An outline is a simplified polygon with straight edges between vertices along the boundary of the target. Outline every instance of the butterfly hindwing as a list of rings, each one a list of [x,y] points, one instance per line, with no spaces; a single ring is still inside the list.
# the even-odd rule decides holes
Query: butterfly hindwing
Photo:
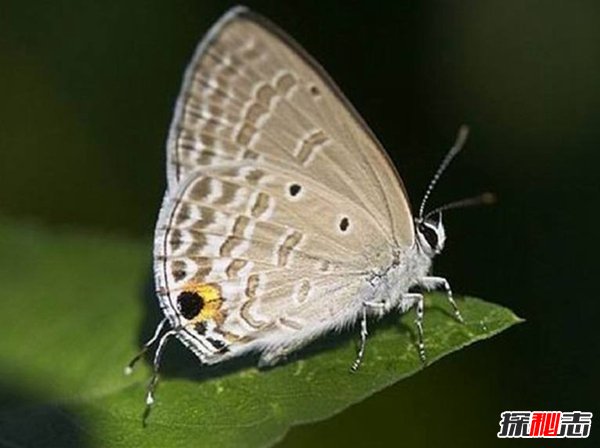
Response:
[[[365,266],[376,265],[382,261],[367,258],[369,243],[368,235],[382,231],[378,223],[360,207],[350,204],[342,217],[337,211],[340,195],[328,190],[310,179],[274,166],[241,164],[211,167],[189,175],[173,193],[168,192],[158,228],[155,258],[157,262],[157,282],[166,293],[163,300],[173,315],[181,315],[180,295],[212,287],[218,294],[218,314],[179,319],[192,333],[199,327],[204,333],[195,337],[206,337],[212,329],[219,334],[213,336],[234,350],[250,349],[250,342],[268,346],[270,339],[291,339],[318,334],[333,326],[342,326],[354,315],[365,274]]]

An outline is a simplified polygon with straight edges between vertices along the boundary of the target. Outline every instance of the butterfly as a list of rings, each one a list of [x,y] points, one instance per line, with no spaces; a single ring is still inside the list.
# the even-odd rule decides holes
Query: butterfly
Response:
[[[425,360],[423,337],[423,295],[411,288],[444,289],[458,321],[463,321],[447,280],[429,274],[432,258],[443,249],[445,241],[442,210],[487,200],[482,198],[464,200],[424,213],[426,202],[441,173],[460,150],[468,134],[465,126],[431,182],[414,219],[403,183],[381,144],[324,70],[297,43],[269,21],[241,6],[229,10],[202,39],[186,72],[167,141],[167,187],[157,223],[154,242],[154,268],[157,298],[165,316],[138,356],[127,367],[128,372],[148,348],[158,340],[146,402],[152,404],[164,345],[172,336],[178,339],[205,364],[214,364],[251,352],[260,352],[259,366],[271,366],[325,333],[360,323],[360,348],[351,369],[356,370],[364,357],[368,317],[415,308],[419,355]]]

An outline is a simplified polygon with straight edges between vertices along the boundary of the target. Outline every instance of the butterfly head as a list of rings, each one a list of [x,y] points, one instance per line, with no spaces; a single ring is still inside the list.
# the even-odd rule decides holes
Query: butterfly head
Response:
[[[420,205],[419,213],[415,220],[416,239],[418,247],[422,250],[424,254],[431,258],[438,254],[443,250],[446,238],[446,234],[442,221],[442,212],[446,210],[484,204],[490,204],[495,202],[495,196],[490,193],[484,193],[477,196],[448,203],[425,213],[425,208],[428,199],[441,176],[454,158],[462,149],[468,135],[468,127],[462,126],[459,130],[457,138],[454,144],[447,154],[438,168],[428,186]]]
[[[425,206],[439,179],[456,155],[460,152],[463,147],[468,135],[468,127],[462,125],[458,133],[456,141],[445,157],[435,173],[428,186],[421,202],[418,215],[415,219],[416,239],[418,246],[425,254],[431,258],[439,253],[443,250],[446,238],[445,230],[442,221],[442,211],[448,208],[454,208],[453,204],[446,205],[438,208],[425,214]]]
[[[431,258],[438,254],[443,250],[446,238],[445,230],[442,221],[442,214],[441,211],[429,215],[423,218],[415,218],[416,239],[418,246],[425,254]]]

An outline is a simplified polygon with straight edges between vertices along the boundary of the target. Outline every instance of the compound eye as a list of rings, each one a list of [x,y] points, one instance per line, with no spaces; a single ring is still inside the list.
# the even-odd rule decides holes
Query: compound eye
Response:
[[[419,227],[420,232],[424,237],[431,249],[436,250],[438,246],[438,235],[435,229],[429,225],[425,224],[421,224]]]

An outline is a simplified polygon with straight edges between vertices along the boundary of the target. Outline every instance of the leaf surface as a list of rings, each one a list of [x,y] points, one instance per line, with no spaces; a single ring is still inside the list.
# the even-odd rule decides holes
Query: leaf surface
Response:
[[[423,368],[417,354],[412,312],[399,319],[393,315],[371,326],[364,363],[356,374],[348,372],[357,349],[358,331],[322,339],[280,366],[267,370],[258,370],[253,356],[212,367],[204,367],[175,340],[168,345],[156,403],[145,428],[142,424],[145,386],[150,376],[149,364],[142,362],[132,376],[123,376],[123,367],[154,328],[160,317],[151,281],[151,243],[73,232],[54,232],[9,221],[0,221],[0,326],[0,446],[108,446],[112,447],[197,446],[266,446],[282,438],[292,425],[325,419]],[[443,294],[426,297],[425,339],[429,363],[470,344],[492,336],[521,321],[510,310],[473,298],[458,299],[466,324],[455,322]]]

